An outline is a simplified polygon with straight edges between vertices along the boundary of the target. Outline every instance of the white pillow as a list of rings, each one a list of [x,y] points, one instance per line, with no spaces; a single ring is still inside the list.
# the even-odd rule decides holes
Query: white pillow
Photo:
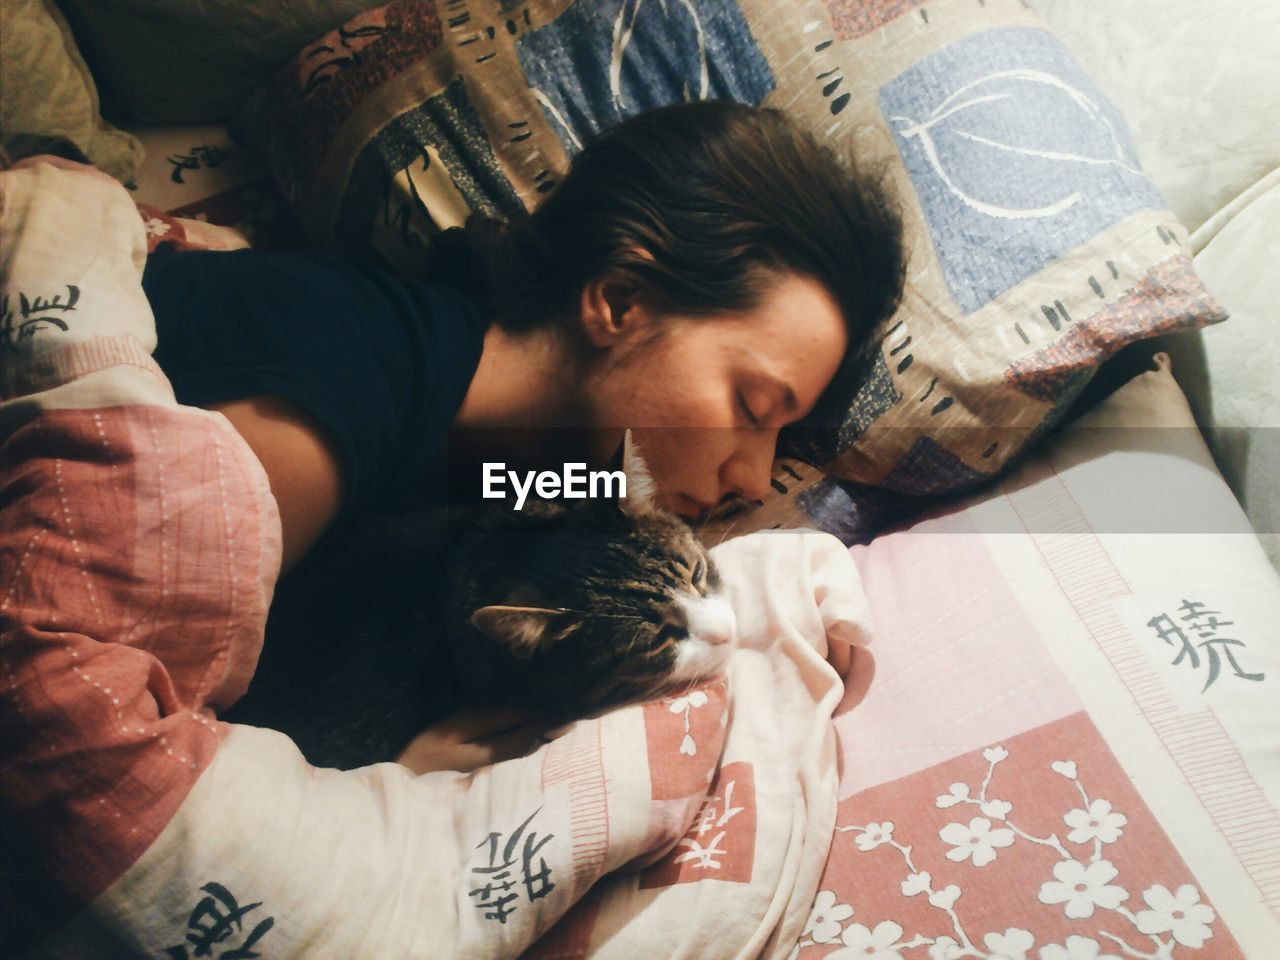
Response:
[[[1200,332],[1199,338],[1172,338],[1169,345],[1176,373],[1225,479],[1239,499],[1273,563],[1280,570],[1280,383],[1280,346],[1274,333],[1280,310],[1280,237],[1274,228],[1280,221],[1280,173],[1278,169],[1204,225],[1191,239],[1201,247],[1195,259],[1198,272],[1232,314],[1230,321]]]
[[[1030,0],[1126,118],[1144,168],[1187,230],[1194,231],[1214,212],[1280,164],[1280,5],[1271,0],[1236,0],[1228,5],[1190,0]]]

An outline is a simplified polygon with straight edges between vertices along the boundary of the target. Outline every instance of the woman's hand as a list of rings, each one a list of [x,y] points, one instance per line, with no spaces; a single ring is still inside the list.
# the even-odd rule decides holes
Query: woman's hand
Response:
[[[544,718],[511,709],[491,708],[487,709],[469,708],[451,714],[415,737],[396,760],[417,774],[441,770],[469,772],[484,766],[528,754],[541,742],[552,727],[552,723]]]

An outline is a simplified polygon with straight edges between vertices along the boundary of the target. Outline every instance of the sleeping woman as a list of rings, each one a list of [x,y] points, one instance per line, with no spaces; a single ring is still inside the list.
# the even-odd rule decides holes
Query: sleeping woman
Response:
[[[695,519],[729,498],[759,499],[767,489],[779,434],[788,424],[823,417],[825,399],[842,394],[873,344],[873,333],[898,303],[904,268],[899,225],[879,191],[777,111],[706,101],[642,113],[595,138],[574,160],[566,177],[530,215],[502,223],[477,217],[437,238],[424,280],[329,255],[156,252],[142,280],[158,326],[157,360],[181,401],[218,410],[238,429],[263,463],[280,509],[285,570],[350,518],[413,500],[478,497],[484,463],[502,462],[506,471],[555,470],[572,461],[597,469],[616,464],[627,427],[643,452],[662,508]],[[474,747],[511,719],[490,714],[463,718],[434,746],[444,767],[496,759],[504,747],[476,755]]]

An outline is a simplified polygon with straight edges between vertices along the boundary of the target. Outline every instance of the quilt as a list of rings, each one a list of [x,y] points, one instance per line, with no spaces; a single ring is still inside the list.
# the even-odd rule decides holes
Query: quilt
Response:
[[[217,719],[250,683],[280,562],[280,522],[265,472],[220,414],[179,406],[151,356],[155,326],[139,284],[148,230],[122,186],[79,165],[37,159],[0,174],[4,321],[0,350],[0,585],[0,792],[3,796],[6,954],[45,957],[396,957],[633,956],[656,950],[664,957],[787,956],[803,930],[836,824],[837,758],[831,714],[843,694],[851,646],[866,639],[865,607],[854,562],[835,538],[817,534],[742,539],[718,552],[740,623],[741,643],[727,675],[673,697],[585,721],[534,754],[477,771],[416,776],[394,763],[345,772],[312,768],[284,735]]]

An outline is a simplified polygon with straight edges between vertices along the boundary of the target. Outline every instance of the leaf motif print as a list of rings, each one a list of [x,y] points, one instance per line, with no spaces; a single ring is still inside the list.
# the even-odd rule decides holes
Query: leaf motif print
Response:
[[[622,78],[625,58],[632,42],[644,0],[624,0],[614,19],[609,70],[610,96],[620,117],[637,109],[637,105],[628,102],[624,94]],[[704,27],[697,6],[690,0],[676,0],[689,19],[689,24],[682,24],[663,3],[660,8],[664,19],[664,29],[674,35],[687,33],[688,27],[692,26],[698,77],[696,90],[691,90],[686,79],[683,89],[684,101],[707,99],[710,82],[710,72]],[[660,16],[651,12],[651,16]]]
[[[890,118],[900,136],[919,145],[935,176],[956,198],[975,211],[1001,219],[1040,219],[1059,215],[1085,200],[1080,191],[1064,188],[1060,196],[1049,199],[1027,195],[1025,207],[986,200],[980,195],[985,185],[998,177],[1003,185],[1038,182],[1055,168],[1066,166],[1106,166],[1136,177],[1142,176],[1121,135],[1096,99],[1059,76],[1040,70],[1020,67],[995,71],[956,88],[920,119],[898,114]],[[1044,123],[1044,116],[1059,118],[1059,123]]]

